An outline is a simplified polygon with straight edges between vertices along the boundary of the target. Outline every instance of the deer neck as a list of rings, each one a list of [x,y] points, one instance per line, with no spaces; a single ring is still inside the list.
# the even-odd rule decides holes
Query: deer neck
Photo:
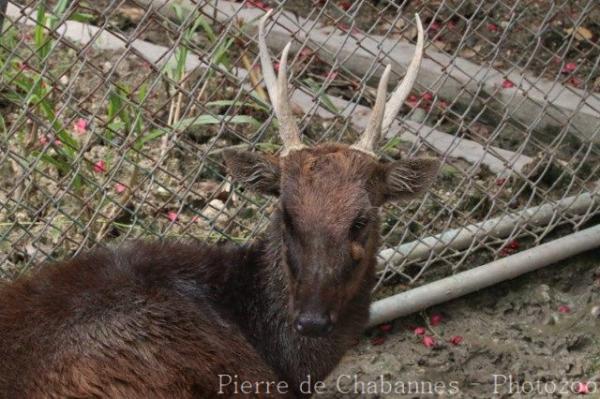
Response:
[[[292,385],[302,382],[293,379],[310,374],[313,380],[324,378],[336,365],[347,348],[355,342],[362,332],[368,318],[368,309],[370,301],[370,294],[374,279],[373,270],[366,276],[364,286],[350,305],[352,311],[339,321],[339,325],[330,336],[322,338],[308,338],[299,334],[293,327],[288,310],[289,293],[290,289],[282,254],[282,241],[280,216],[276,213],[263,238],[254,244],[255,255],[259,259],[248,269],[250,273],[243,278],[245,283],[237,292],[238,320],[242,320],[243,328],[246,332],[248,338],[278,374]]]

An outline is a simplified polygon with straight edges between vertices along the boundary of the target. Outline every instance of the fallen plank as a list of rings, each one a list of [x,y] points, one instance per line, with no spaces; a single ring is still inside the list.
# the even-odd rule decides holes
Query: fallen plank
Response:
[[[500,114],[506,113],[528,126],[543,129],[550,127],[567,128],[584,139],[600,143],[600,95],[589,92],[537,77],[529,73],[503,72],[486,65],[479,65],[465,59],[428,49],[416,82],[443,97],[470,103],[474,96],[491,96],[485,104],[498,110]],[[383,70],[383,64],[391,63],[396,77],[402,76],[414,52],[414,45],[385,37],[365,35],[356,31],[350,35],[332,26],[324,26],[314,21],[296,16],[284,11],[274,18],[277,22],[271,26],[267,41],[269,47],[274,51],[281,51],[287,42],[293,40],[292,54],[300,48],[300,40],[317,52],[321,58],[331,63],[335,62],[359,76],[364,76],[373,72],[371,79],[378,79]],[[242,20],[256,29],[258,18],[265,12],[257,8],[244,8],[242,4],[224,0],[219,0],[217,10],[213,2],[207,1],[197,6],[188,0],[139,0],[143,4],[152,5],[163,14],[173,17],[172,3],[188,8],[197,8],[207,15],[216,17],[219,22],[226,23],[234,18]],[[503,88],[502,84],[507,78],[516,85],[512,88]],[[390,79],[391,84],[395,84],[394,79]],[[384,53],[385,58],[378,60]]]
[[[493,172],[504,177],[514,171],[520,172],[524,166],[533,159],[529,157],[496,147],[486,148],[480,144],[470,140],[451,135],[413,121],[406,121],[400,122],[396,120],[391,126],[386,135],[387,138],[401,136],[403,140],[413,143],[421,141],[427,143],[439,153],[449,157],[461,158],[473,164],[484,164]],[[329,98],[336,107],[341,110],[341,115],[350,119],[353,128],[360,131],[365,129],[371,111],[368,107],[350,102],[340,98],[329,96]],[[314,107],[315,98],[297,89],[291,96],[293,102],[301,108],[305,113],[311,111]],[[327,119],[336,116],[323,107],[318,107],[315,111],[318,116]],[[493,155],[494,151],[498,156]]]
[[[439,153],[454,158],[461,158],[473,164],[484,164],[493,172],[499,175],[506,175],[514,171],[521,171],[523,166],[532,160],[529,157],[496,147],[486,148],[480,144],[470,140],[451,135],[413,121],[406,121],[402,123],[395,121],[390,128],[387,134],[388,138],[401,134],[403,139],[412,143],[420,141],[426,142]],[[115,50],[128,50],[134,52],[141,58],[151,63],[159,65],[169,59],[173,50],[160,45],[156,45],[140,39],[131,40],[93,26],[75,21],[66,21],[57,28],[57,34],[74,42],[100,49]],[[335,106],[341,110],[341,115],[349,118],[353,127],[358,130],[364,130],[370,109],[364,106],[335,97],[329,97]],[[313,111],[322,118],[329,119],[337,116],[317,104],[315,109],[315,99],[307,94],[300,90],[295,90],[290,99],[306,113]],[[7,15],[21,23],[29,25],[35,25],[34,10],[9,4]],[[186,60],[186,70],[209,67],[193,55],[189,55]],[[242,82],[247,81],[247,71],[237,68],[232,72]]]
[[[507,214],[481,222],[446,231],[437,235],[428,237],[420,240],[402,244],[396,247],[381,250],[379,254],[378,265],[382,269],[387,264],[392,264],[404,260],[414,260],[427,258],[432,253],[437,254],[443,251],[454,250],[463,250],[470,247],[474,242],[490,237],[505,238],[519,225],[536,226],[546,226],[556,215],[563,214],[583,215],[597,208],[600,203],[599,191],[598,190],[565,198],[555,203],[548,203]]]

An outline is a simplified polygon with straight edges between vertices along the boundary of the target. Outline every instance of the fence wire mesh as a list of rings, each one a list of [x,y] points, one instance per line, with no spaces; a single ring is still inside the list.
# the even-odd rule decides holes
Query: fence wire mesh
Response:
[[[416,34],[414,14],[419,13],[427,32],[426,55],[418,81],[389,134],[381,141],[380,157],[390,160],[410,156],[435,156],[443,160],[439,178],[425,197],[406,203],[387,205],[382,211],[381,284],[393,290],[435,279],[494,260],[589,224],[600,211],[597,197],[600,174],[600,4],[595,0],[460,0],[264,1],[40,0],[7,3],[0,44],[0,276],[10,280],[41,261],[65,257],[96,244],[141,237],[249,241],[263,230],[276,201],[231,186],[220,155],[227,148],[246,148],[275,153],[279,148],[277,128],[257,64],[256,21],[269,7],[276,10],[269,24],[268,46],[276,59],[287,41],[292,40],[291,83],[293,109],[308,144],[330,141],[352,142],[361,132],[374,99],[374,87],[386,63],[393,66],[394,81],[400,80],[413,53]]]

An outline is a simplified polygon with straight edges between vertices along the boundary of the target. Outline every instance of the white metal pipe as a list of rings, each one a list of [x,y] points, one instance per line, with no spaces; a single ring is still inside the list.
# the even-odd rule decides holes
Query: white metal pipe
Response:
[[[461,250],[469,247],[474,240],[481,240],[488,237],[502,238],[508,236],[518,224],[537,226],[547,225],[556,215],[568,212],[578,215],[585,214],[598,200],[598,193],[586,193],[565,198],[555,203],[550,203],[525,209],[481,222],[450,230],[434,236],[400,245],[396,247],[380,250],[378,264],[381,269],[387,262],[396,263],[404,259],[421,259],[429,256],[432,252],[436,254],[444,250],[450,249]]]
[[[459,297],[503,281],[514,278],[523,274],[560,261],[580,253],[600,246],[600,224],[596,226],[583,230],[493,262],[410,290],[375,302],[371,305],[369,327],[398,318]]]

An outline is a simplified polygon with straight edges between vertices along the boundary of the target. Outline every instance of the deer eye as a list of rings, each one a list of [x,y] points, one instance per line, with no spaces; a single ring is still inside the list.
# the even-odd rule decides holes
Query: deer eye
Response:
[[[361,216],[356,217],[352,223],[350,230],[350,233],[351,237],[357,237],[368,223],[368,219],[365,217],[361,215]]]

